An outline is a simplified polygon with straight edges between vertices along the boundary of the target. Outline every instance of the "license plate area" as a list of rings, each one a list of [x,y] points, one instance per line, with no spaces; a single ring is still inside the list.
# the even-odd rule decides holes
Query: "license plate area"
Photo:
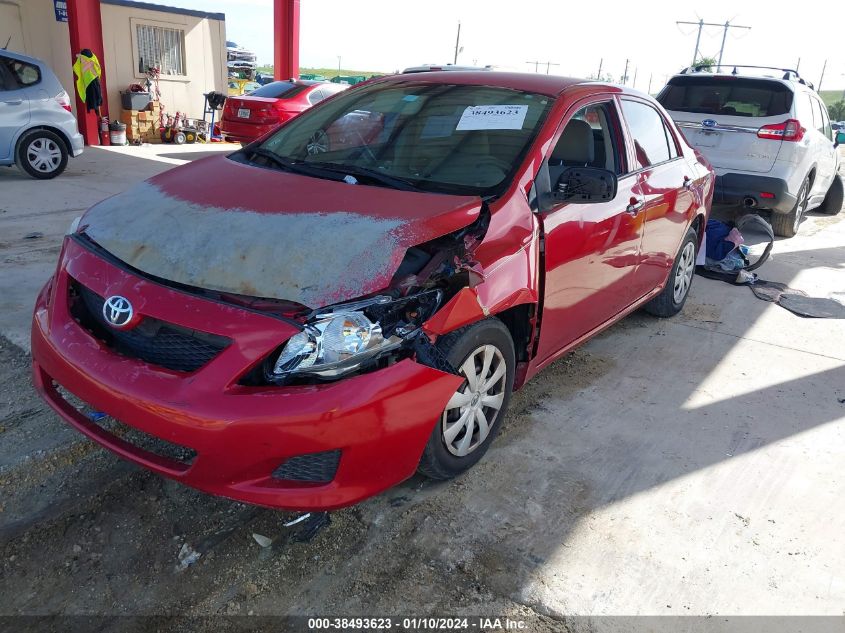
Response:
[[[700,131],[695,135],[694,145],[697,147],[705,147],[707,148],[718,147],[721,137],[721,133],[714,131]]]
[[[247,119],[250,118],[250,110],[247,108],[241,108],[237,110],[237,115],[239,118],[243,118]]]

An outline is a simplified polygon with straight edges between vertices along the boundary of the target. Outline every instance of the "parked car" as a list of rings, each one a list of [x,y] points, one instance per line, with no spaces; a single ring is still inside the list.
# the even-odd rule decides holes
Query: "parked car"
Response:
[[[690,143],[703,154],[713,166],[717,175],[715,203],[772,210],[771,222],[776,235],[788,237],[794,236],[805,213],[816,208],[828,213],[836,213],[842,208],[843,182],[836,176],[839,162],[827,109],[812,87],[793,71],[783,69],[777,77],[754,76],[687,70],[673,77],[657,97],[684,133]]]
[[[221,131],[225,140],[233,142],[249,143],[264,135],[279,125],[330,96],[347,89],[347,85],[303,80],[274,81],[240,97],[230,97],[226,100],[221,119]]]
[[[664,318],[680,312],[687,297],[713,193],[714,175],[654,99],[625,87],[535,74],[472,72],[433,72],[377,79],[324,102],[285,123],[271,135],[228,156],[216,156],[176,168],[90,208],[66,236],[56,272],[39,294],[33,318],[32,351],[35,385],[48,403],[79,431],[131,461],[202,490],[251,503],[290,509],[333,509],[361,501],[419,472],[437,480],[454,477],[479,461],[500,429],[513,390],[571,349],[638,308]],[[91,408],[73,406],[70,392]],[[92,410],[114,417],[104,424]]]
[[[8,166],[16,164],[33,178],[42,179],[54,178],[65,170],[69,156],[78,157],[83,151],[83,137],[78,133],[77,122],[72,112],[70,98],[55,75],[45,63],[37,59],[6,50],[0,50],[0,165]]]

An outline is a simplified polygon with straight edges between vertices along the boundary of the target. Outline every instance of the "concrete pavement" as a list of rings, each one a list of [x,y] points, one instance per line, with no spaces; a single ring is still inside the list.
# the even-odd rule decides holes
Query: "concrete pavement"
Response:
[[[104,602],[98,565],[82,561],[56,572],[52,595],[20,568],[6,570],[8,609],[98,613],[179,610],[203,614],[241,606],[257,614],[341,612],[366,614],[392,605],[395,612],[423,612],[436,606],[485,613],[487,608],[523,608],[564,621],[574,630],[611,630],[619,624],[609,620],[566,620],[571,615],[665,614],[678,615],[841,614],[845,600],[845,475],[845,320],[804,319],[754,297],[749,289],[696,277],[687,305],[680,316],[663,321],[637,313],[551,366],[516,395],[501,435],[478,467],[452,482],[432,486],[416,478],[381,497],[339,513],[325,537],[330,546],[293,553],[296,568],[268,566],[250,537],[256,526],[240,525],[215,559],[195,566],[190,584],[163,572],[144,581],[144,601],[122,590]],[[198,152],[196,146],[142,159],[133,149],[90,149],[58,180],[40,184],[12,171],[0,170],[0,258],[0,333],[26,350],[32,300],[54,265],[61,237],[72,219],[93,202],[120,190]],[[837,216],[810,214],[794,239],[777,241],[771,260],[759,270],[760,276],[820,296],[845,299],[845,212]],[[176,559],[170,536],[141,538],[143,524],[157,521],[143,503],[158,478],[137,474],[120,483],[120,494],[86,500],[86,512],[105,533],[112,521],[139,560]],[[11,427],[17,452],[35,464],[81,440],[53,416],[49,420],[29,418]],[[187,498],[192,526],[180,528],[187,541],[205,535],[197,529],[223,502],[163,485],[154,507],[176,515]],[[18,512],[34,542],[86,537],[70,510]],[[146,567],[122,563],[120,548],[107,548],[99,560],[122,583],[145,577]],[[69,463],[51,475],[72,482],[74,469],[107,481],[117,459],[106,456],[108,467]],[[24,507],[29,488],[4,492],[11,514]],[[15,550],[19,566],[39,553],[20,543]],[[43,437],[55,438],[59,445],[43,454]],[[92,581],[90,593],[71,588]],[[179,596],[185,583],[191,586],[190,598]]]

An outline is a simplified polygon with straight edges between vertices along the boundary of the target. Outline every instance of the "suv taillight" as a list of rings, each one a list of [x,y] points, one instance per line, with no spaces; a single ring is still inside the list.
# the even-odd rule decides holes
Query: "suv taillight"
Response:
[[[62,108],[69,112],[72,112],[72,108],[71,103],[69,96],[66,91],[63,91],[54,97],[54,98],[59,104]]]
[[[758,130],[757,135],[759,138],[794,142],[801,141],[806,130],[797,119],[789,119],[782,123],[763,126]]]

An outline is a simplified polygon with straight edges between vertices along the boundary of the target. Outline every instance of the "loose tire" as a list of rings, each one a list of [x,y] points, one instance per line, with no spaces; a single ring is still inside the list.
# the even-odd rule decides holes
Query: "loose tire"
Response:
[[[68,160],[68,150],[62,138],[54,132],[47,130],[33,130],[26,133],[19,139],[17,147],[17,165],[33,178],[45,180],[54,178],[59,175],[65,170]]]
[[[443,480],[452,478],[467,470],[481,459],[498,432],[510,401],[514,378],[515,358],[513,343],[509,332],[502,322],[495,318],[489,318],[441,337],[436,344],[465,380],[451,398],[434,429],[425,448],[418,467],[420,473],[432,479]]]
[[[823,202],[819,209],[823,213],[834,215],[838,214],[842,210],[845,199],[845,183],[844,185],[842,175],[836,174]]]
[[[804,180],[798,192],[796,203],[792,210],[787,213],[781,213],[773,212],[771,216],[771,223],[775,235],[789,238],[797,234],[801,221],[806,213],[809,202],[809,197],[811,181],[809,175]]]
[[[665,318],[673,316],[680,312],[688,296],[694,276],[698,239],[697,233],[690,227],[684,238],[666,284],[662,291],[644,306],[645,311],[657,317]]]

